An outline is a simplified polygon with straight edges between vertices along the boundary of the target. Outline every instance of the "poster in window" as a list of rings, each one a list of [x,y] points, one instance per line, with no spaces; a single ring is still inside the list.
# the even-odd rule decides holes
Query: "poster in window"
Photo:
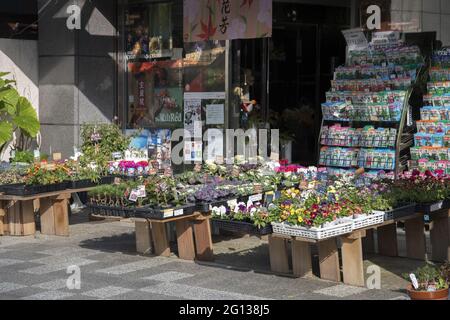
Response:
[[[144,62],[128,63],[129,85],[129,97],[128,124],[128,128],[179,128],[183,126],[183,103],[182,70],[182,60],[170,60],[166,61]]]
[[[126,14],[125,29],[126,27],[125,48],[128,60],[139,59],[152,59],[172,56],[173,43],[172,32],[172,3],[159,3],[157,4],[136,5],[129,8]]]
[[[221,41],[207,41],[205,42],[193,43],[185,44],[186,55],[183,61],[184,72],[185,92],[219,92],[225,90],[225,43]]]

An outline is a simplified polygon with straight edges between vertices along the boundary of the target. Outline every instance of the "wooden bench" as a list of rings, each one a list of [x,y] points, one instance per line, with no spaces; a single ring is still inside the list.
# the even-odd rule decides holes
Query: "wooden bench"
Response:
[[[69,218],[68,211],[69,201],[72,193],[89,191],[92,188],[84,188],[86,189],[66,190],[27,196],[16,196],[0,194],[0,235],[21,236],[35,235],[36,230],[34,213],[39,209],[40,215],[41,233],[46,235],[69,236]]]
[[[375,252],[374,232],[376,228],[378,237],[378,254],[394,257],[398,256],[397,229],[397,221],[405,221],[407,257],[424,260],[426,256],[426,249],[424,229],[424,216],[421,212],[411,216],[389,221],[363,229],[357,230],[352,233],[333,238],[318,241],[305,238],[274,235],[269,236],[269,245],[270,263],[272,272],[283,274],[292,274],[297,277],[312,275],[311,252],[311,244],[317,245],[319,257],[320,278],[337,282],[341,282],[341,270],[338,247],[338,237],[341,243],[342,267],[342,280],[345,284],[357,286],[365,286],[363,262],[363,252],[371,253]],[[438,261],[444,261],[449,259],[450,249],[450,211],[446,210],[432,215],[433,219],[431,226],[431,237],[433,260]],[[292,271],[289,265],[289,255],[287,241],[291,241]]]
[[[269,238],[269,250],[271,269],[274,273],[286,274],[291,273],[289,265],[289,255],[287,241],[291,240],[292,268],[292,274],[297,277],[312,276],[311,245],[316,244],[318,248],[319,257],[320,277],[322,279],[338,282],[341,282],[341,277],[337,237],[321,240],[314,240],[306,238],[285,236],[272,234]],[[365,230],[359,230],[352,233],[340,236],[341,242],[343,282],[350,285],[361,286],[365,285],[364,281],[362,247],[361,239],[365,236]]]
[[[438,262],[448,261],[450,258],[450,209],[445,209],[429,214],[432,219],[430,224],[431,256],[430,260]],[[411,259],[426,260],[426,246],[424,213],[415,213],[417,214],[398,220],[405,222],[406,252],[406,257]],[[396,222],[387,222],[383,225],[377,228],[378,248],[378,253],[382,255],[394,257],[398,256],[398,250]],[[367,242],[365,248],[366,252],[370,253],[375,252],[374,245],[374,240],[373,229],[366,235]]]
[[[210,261],[214,260],[213,253],[210,222],[210,216],[199,213],[194,213],[193,215],[176,217],[164,220],[144,219],[138,218],[134,219],[136,232],[136,249],[138,253],[144,254],[153,253],[158,256],[170,256],[171,253],[169,240],[166,229],[166,223],[175,222],[176,228],[178,251],[179,258],[185,260],[191,260]]]

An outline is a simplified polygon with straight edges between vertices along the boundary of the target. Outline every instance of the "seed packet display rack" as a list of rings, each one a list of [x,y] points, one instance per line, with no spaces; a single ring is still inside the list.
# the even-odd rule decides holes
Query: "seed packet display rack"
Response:
[[[407,169],[408,160],[410,159],[410,149],[414,142],[414,125],[408,126],[412,121],[407,121],[411,114],[412,104],[415,104],[412,97],[416,96],[416,90],[420,90],[420,85],[426,75],[427,68],[421,67],[418,72],[416,80],[405,92],[401,113],[399,121],[386,121],[380,120],[376,121],[344,119],[328,119],[324,116],[322,120],[321,130],[319,138],[319,166],[335,169],[352,169],[363,168],[366,170],[381,170],[392,174],[396,179],[400,173]],[[336,125],[353,129],[362,129],[367,126],[372,126],[377,129],[388,130],[396,130],[395,137],[373,137],[373,144],[371,147],[367,137],[362,136],[355,140],[342,140],[327,141],[325,134],[329,128]],[[323,147],[334,148],[341,148],[350,152],[354,150],[354,155],[349,158],[338,161],[330,161],[330,158],[323,155]],[[389,160],[382,160],[372,161],[369,166],[361,156],[360,151],[367,152],[373,152],[380,150],[396,156],[393,162]],[[343,92],[341,96],[352,95],[351,92]],[[365,94],[376,94],[371,92]]]

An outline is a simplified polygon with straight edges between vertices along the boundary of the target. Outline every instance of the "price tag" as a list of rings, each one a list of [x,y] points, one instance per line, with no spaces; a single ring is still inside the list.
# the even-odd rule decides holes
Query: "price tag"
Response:
[[[175,217],[182,216],[184,213],[184,209],[176,209],[178,210],[174,210],[174,215]]]
[[[249,196],[249,201],[256,202],[258,202],[262,200],[263,199],[263,195],[261,194],[257,194],[255,195]]]
[[[138,198],[138,194],[137,190],[132,190],[130,194],[129,201],[136,202],[137,202]]]
[[[419,286],[416,276],[414,274],[410,274],[410,278],[412,282],[413,287],[417,290],[419,287]]]
[[[138,194],[138,197],[141,198],[145,198],[146,196],[146,189],[144,185],[140,186],[139,186],[137,190]]]
[[[164,218],[170,218],[174,216],[174,210],[172,209],[167,209],[169,210],[164,210],[163,214]]]

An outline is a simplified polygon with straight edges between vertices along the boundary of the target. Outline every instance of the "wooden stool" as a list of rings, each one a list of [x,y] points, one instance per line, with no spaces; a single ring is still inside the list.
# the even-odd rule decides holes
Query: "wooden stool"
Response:
[[[188,260],[210,261],[214,259],[212,245],[211,231],[209,217],[196,212],[194,215],[177,217],[164,220],[142,219],[134,219],[136,228],[136,249],[138,253],[146,254],[152,252],[158,256],[170,256],[171,252],[166,229],[166,224],[170,222],[175,222],[176,226],[177,240],[179,259]]]

